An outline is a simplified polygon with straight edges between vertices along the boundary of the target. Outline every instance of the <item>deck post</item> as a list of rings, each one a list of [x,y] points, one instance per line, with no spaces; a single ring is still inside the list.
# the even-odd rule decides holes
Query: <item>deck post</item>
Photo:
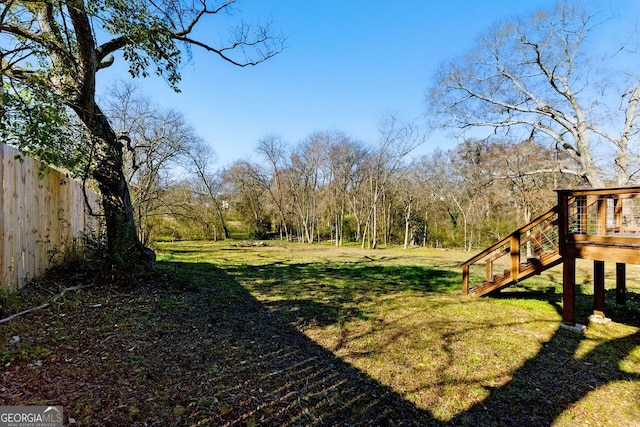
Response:
[[[594,264],[594,309],[593,314],[600,317],[605,318],[605,265],[604,261],[595,260],[593,266]]]
[[[563,262],[563,323],[570,326],[574,326],[576,323],[576,304],[575,281],[575,269],[576,265],[575,258],[571,257],[565,256]]]
[[[594,304],[593,315],[602,319],[606,318],[605,313],[605,265],[604,261],[594,260]],[[597,226],[596,235],[606,236],[607,205],[606,199],[603,197],[599,197],[597,203]]]
[[[617,197],[614,200],[614,222],[615,232],[619,234],[622,230],[623,220],[623,203],[621,198]]]
[[[463,275],[462,290],[462,294],[464,295],[468,295],[469,287],[469,279],[470,269],[468,264],[464,264],[463,267]]]
[[[568,227],[568,196],[564,194],[564,191],[558,191],[557,215],[558,217],[558,229],[559,237],[558,235],[559,254],[564,257],[567,253],[566,248],[567,243]]]
[[[576,306],[575,283],[575,275],[576,265],[575,258],[567,254],[568,220],[568,196],[565,191],[558,191],[558,214],[559,252],[563,259],[563,320],[562,324],[571,328],[576,326]]]
[[[626,263],[616,263],[616,304],[622,305],[626,305]]]
[[[520,259],[520,236],[518,233],[514,233],[511,237],[510,246],[510,266],[511,276],[512,280],[517,281],[519,277]]]

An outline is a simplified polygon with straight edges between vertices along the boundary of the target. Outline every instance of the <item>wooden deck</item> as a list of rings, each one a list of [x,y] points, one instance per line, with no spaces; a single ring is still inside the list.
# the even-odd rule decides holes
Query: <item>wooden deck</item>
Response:
[[[575,259],[580,258],[594,260],[594,315],[605,318],[604,289],[604,262],[616,262],[616,303],[625,304],[626,285],[625,268],[626,263],[640,264],[640,187],[625,187],[621,188],[558,190],[558,205],[504,239],[463,263],[462,292],[466,295],[482,296],[499,290],[558,265],[563,264],[563,322],[568,325],[576,325],[575,297]]]

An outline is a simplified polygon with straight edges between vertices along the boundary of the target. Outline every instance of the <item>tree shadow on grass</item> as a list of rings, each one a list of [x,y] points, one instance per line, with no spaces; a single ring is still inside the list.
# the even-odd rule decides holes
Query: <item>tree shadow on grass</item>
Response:
[[[201,320],[209,326],[209,334],[218,334],[215,364],[220,375],[209,380],[215,384],[210,392],[215,402],[210,408],[200,407],[192,421],[203,421],[219,425],[241,425],[246,424],[287,426],[302,425],[430,425],[439,423],[425,411],[421,411],[393,390],[349,365],[308,338],[292,325],[292,317],[284,312],[284,307],[273,306],[270,310],[258,301],[231,276],[207,263],[172,263],[162,263],[171,270],[186,272],[199,282],[199,291],[194,298],[206,302],[208,315]],[[327,322],[337,321],[331,314],[335,307],[319,305],[314,307],[311,301],[292,301],[288,309],[299,308],[304,314],[323,318]]]
[[[458,286],[459,275],[450,271],[417,266],[389,266],[363,265],[358,263],[338,264],[317,263],[295,264],[274,263],[269,265],[230,267],[226,269],[231,275],[239,277],[250,290],[265,299],[264,305],[292,320],[296,326],[312,323],[319,326],[324,326],[357,318],[366,319],[368,314],[359,307],[375,298],[410,291],[420,293],[448,292]]]
[[[623,360],[640,345],[640,332],[598,344],[580,356],[575,356],[585,337],[560,329],[542,346],[540,352],[517,369],[505,385],[489,389],[489,396],[446,422],[434,418],[428,410],[418,408],[394,390],[346,363],[305,336],[298,328],[301,322],[318,322],[325,325],[341,322],[341,313],[350,302],[403,290],[434,292],[447,290],[456,275],[445,271],[409,268],[404,272],[377,266],[350,268],[301,264],[234,267],[224,271],[206,263],[169,263],[174,268],[189,272],[201,285],[197,298],[206,301],[208,316],[204,321],[220,335],[217,365],[221,373],[218,387],[214,387],[215,409],[200,408],[198,417],[217,424],[310,425],[550,425],[569,408],[597,388],[618,381],[632,382],[640,399],[640,375],[635,372],[626,372],[610,362],[612,352],[617,360]],[[237,281],[236,275],[257,294],[276,298],[272,302],[260,303]],[[560,309],[557,295],[543,293],[538,296]],[[315,292],[313,299],[300,297]],[[353,316],[366,315],[355,310]]]
[[[620,411],[628,411],[629,413],[617,413],[623,421],[619,423],[606,418],[595,422],[616,425],[631,425],[632,420],[640,420],[640,407],[637,403],[640,399],[640,374],[622,371],[618,365],[609,362],[613,351],[621,361],[640,345],[640,332],[622,338],[611,340],[596,346],[585,354],[577,356],[578,349],[585,337],[560,328],[549,341],[543,344],[541,351],[519,368],[508,383],[496,388],[491,389],[488,397],[452,420],[453,425],[470,425],[547,426],[553,424],[562,414],[587,395],[600,387],[619,381],[635,383],[634,391],[623,400],[627,403],[621,405],[613,399],[609,405],[617,405]],[[569,426],[575,424],[568,419]]]
[[[300,332],[298,322],[320,318],[325,324],[338,321],[360,302],[403,289],[395,296],[402,299],[407,291],[433,293],[445,288],[439,281],[454,280],[447,272],[431,271],[432,284],[416,279],[424,270],[407,269],[407,273],[376,268],[372,270],[298,265],[296,275],[282,266],[260,270],[286,278],[290,286],[303,286],[311,293],[319,277],[327,288],[318,295],[292,297],[293,304],[287,306],[288,292],[276,283],[265,282],[273,288],[263,296],[245,287],[263,285],[255,268],[235,267],[232,273],[205,263],[159,263],[178,276],[177,282],[167,281],[159,275],[139,288],[112,290],[90,288],[61,300],[52,308],[31,313],[0,327],[0,353],[4,357],[0,385],[0,402],[4,405],[64,405],[66,418],[74,417],[79,425],[221,425],[311,426],[396,425],[549,425],[570,413],[573,404],[610,384],[625,386],[621,404],[608,392],[606,406],[629,412],[618,418],[607,417],[601,421],[613,425],[628,425],[640,419],[639,332],[612,340],[597,341],[559,329],[538,353],[511,372],[500,371],[500,386],[487,388],[492,379],[470,375],[451,378],[446,371],[468,331],[492,332],[491,328],[507,329],[517,335],[523,322],[515,318],[495,323],[476,315],[471,322],[445,318],[423,324],[439,328],[448,358],[433,384],[415,383],[444,395],[452,380],[461,381],[463,391],[483,387],[488,397],[465,409],[446,422],[436,418],[432,406],[417,407],[397,390],[383,384],[382,380],[353,367]],[[450,294],[442,299],[457,311],[468,304],[479,311],[494,306]],[[409,336],[417,332],[402,323],[381,322],[374,327],[396,327],[393,332]],[[384,357],[398,343],[392,333],[387,342],[374,342]],[[351,289],[326,300],[321,299],[352,282]],[[401,368],[412,369],[409,356]],[[383,275],[392,271],[394,275],[385,282]],[[534,322],[550,323],[536,315]],[[492,354],[482,354],[490,364]],[[274,305],[259,302],[253,295]],[[442,302],[434,298],[432,307]],[[367,316],[356,311],[352,316]],[[278,296],[269,302],[266,296]]]
[[[640,420],[640,372],[628,372],[621,369],[619,362],[629,357],[640,345],[640,331],[624,337],[605,341],[584,352],[579,349],[589,340],[584,335],[559,328],[549,341],[545,343],[540,351],[515,372],[511,381],[504,385],[491,390],[489,397],[456,418],[456,422],[472,425],[550,425],[577,402],[599,388],[617,382],[631,382],[633,390],[626,405],[621,405],[614,399],[607,404],[624,419],[620,425],[632,425],[629,420]],[[615,290],[606,291],[607,310],[617,322],[640,328],[640,305],[636,303],[636,294],[627,295],[629,303],[625,305],[615,305]],[[499,299],[535,299],[547,302],[554,307],[558,314],[562,316],[562,294],[555,291],[553,287],[542,290],[536,287],[527,289],[526,285],[520,284],[526,291],[503,291],[491,297]],[[586,324],[593,311],[593,295],[584,293],[577,287],[576,303],[578,320]],[[613,354],[615,359],[619,363],[611,363]],[[566,423],[573,424],[569,418]]]

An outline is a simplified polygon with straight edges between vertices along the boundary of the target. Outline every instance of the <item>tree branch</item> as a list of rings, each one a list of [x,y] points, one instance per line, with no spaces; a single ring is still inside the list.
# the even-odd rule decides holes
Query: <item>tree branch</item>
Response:
[[[186,36],[191,33],[202,17],[206,15],[214,15],[229,7],[229,6],[238,0],[232,0],[226,1],[221,4],[216,8],[209,10],[207,9],[206,0],[200,0],[202,4],[202,8],[196,15],[192,20],[182,31],[176,32],[176,37],[182,37]]]
[[[18,80],[25,80],[28,78],[37,74],[35,70],[28,69],[14,65],[9,64],[3,59],[1,65],[2,74],[8,77],[17,79]]]
[[[548,169],[539,169],[530,171],[520,172],[516,175],[517,174],[495,175],[491,178],[498,179],[511,179],[515,177],[529,176],[545,174],[560,173],[572,175],[580,177],[584,176],[581,172],[572,169],[560,168],[552,168]]]
[[[30,31],[25,28],[20,27],[5,23],[1,23],[0,26],[0,33],[6,33],[17,37],[26,39],[40,45],[44,48],[53,52],[67,59],[73,59],[63,46],[61,46],[45,37],[44,37],[37,33]]]
[[[221,48],[215,48],[206,43],[191,38],[187,36],[176,36],[175,39],[199,47],[216,54],[225,61],[230,63],[239,67],[254,66],[267,60],[281,52],[282,49],[260,51],[257,59],[250,59],[245,56],[245,61],[241,62],[230,57],[226,52],[236,50],[237,48],[254,47],[264,44],[269,41],[270,37],[264,32],[262,32],[261,36],[255,40],[252,41],[242,40],[237,41],[228,46]]]
[[[4,318],[0,320],[0,324],[8,322],[18,317],[31,312],[45,308],[49,306],[70,291],[74,291],[78,290],[92,286],[93,285],[79,285],[77,286],[64,288],[61,292],[51,297],[44,303],[36,307],[33,307],[14,314]]]
[[[130,44],[135,42],[129,38],[124,36],[120,36],[112,39],[104,43],[95,49],[96,62],[100,63],[110,54],[112,54],[117,51]]]
[[[87,14],[83,0],[68,0],[67,7],[74,29],[76,42],[78,46],[77,65],[77,72],[76,77],[78,89],[76,95],[76,100],[87,113],[93,112],[95,93],[95,74],[98,66],[96,57],[95,44],[92,27]]]

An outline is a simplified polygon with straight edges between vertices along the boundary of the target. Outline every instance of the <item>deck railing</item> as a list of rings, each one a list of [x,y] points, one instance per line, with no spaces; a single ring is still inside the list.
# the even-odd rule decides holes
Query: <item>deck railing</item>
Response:
[[[559,228],[560,232],[564,237],[560,242],[560,253],[564,256],[596,260],[632,263],[638,263],[640,252],[640,187],[625,187],[621,188],[570,190],[558,190],[558,205],[560,209]]]

